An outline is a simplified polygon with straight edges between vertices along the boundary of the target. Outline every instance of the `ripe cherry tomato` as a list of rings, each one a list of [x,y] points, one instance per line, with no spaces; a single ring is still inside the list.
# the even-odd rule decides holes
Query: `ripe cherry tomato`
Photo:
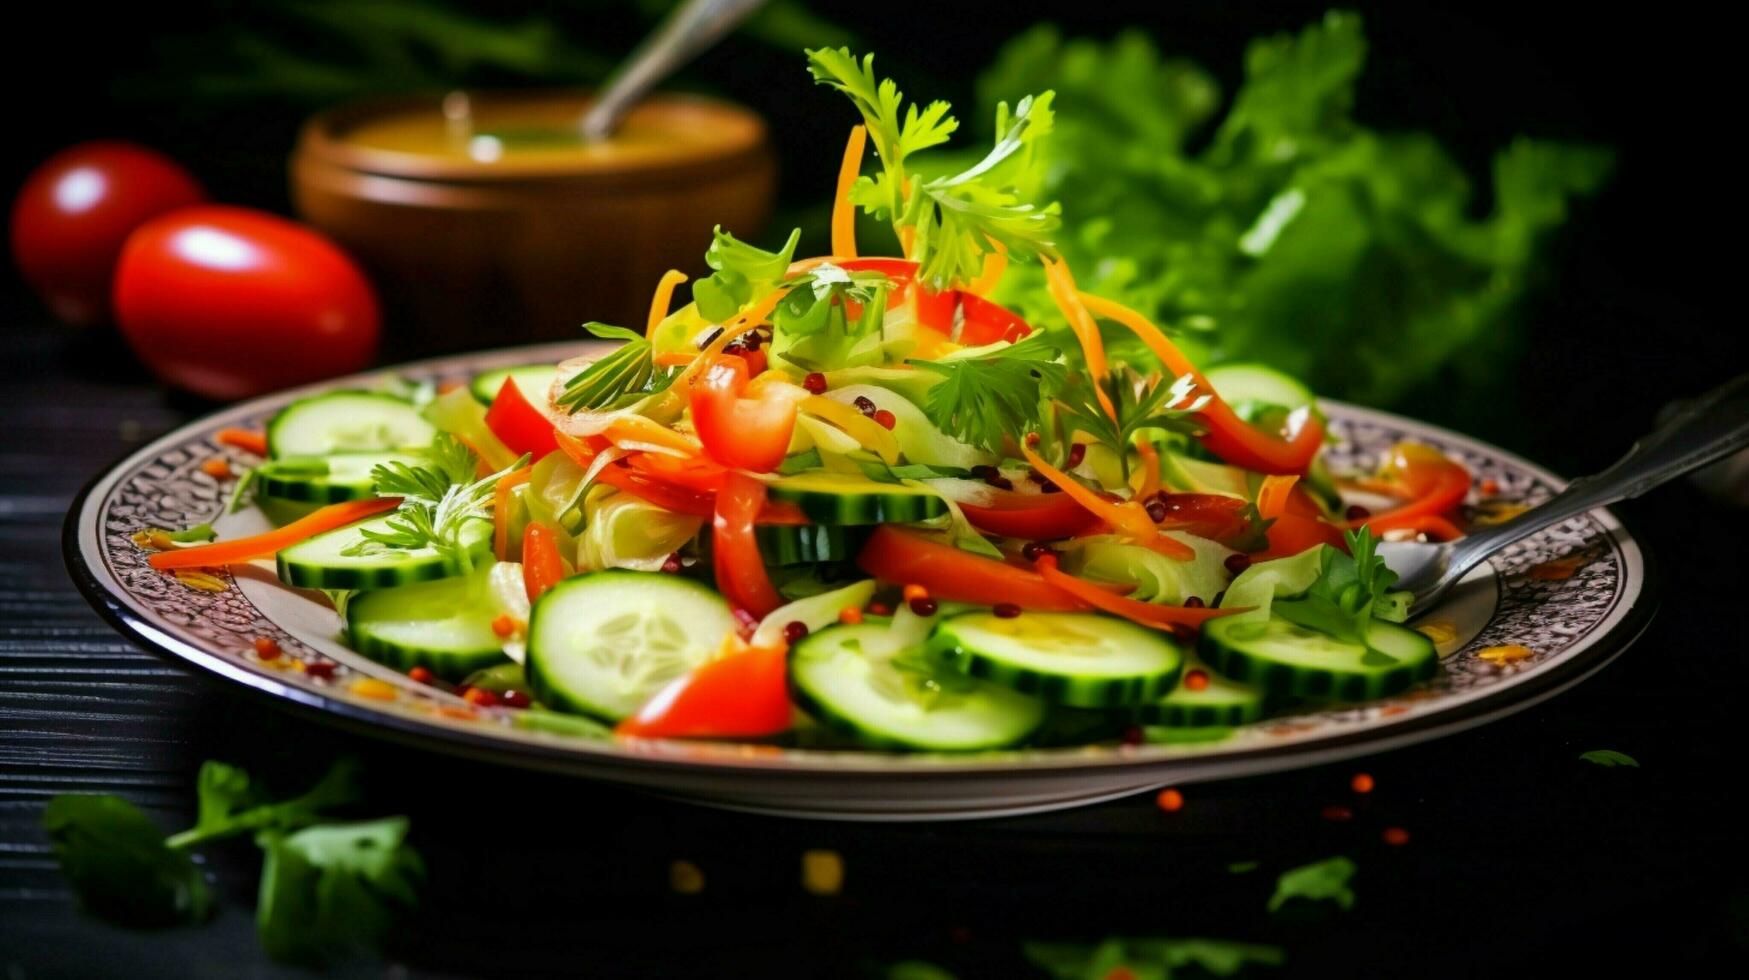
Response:
[[[110,296],[117,262],[126,238],[141,224],[160,214],[205,200],[205,193],[192,175],[168,157],[145,147],[118,141],[80,143],[53,155],[28,176],[16,200],[11,219],[11,246],[22,275],[59,318],[75,324],[88,324],[108,319],[111,308]]]
[[[364,368],[375,350],[380,328],[377,302],[370,286],[353,261],[327,239],[300,224],[263,212],[228,206],[194,206],[156,218],[138,229],[125,244],[116,276],[115,305],[119,326],[136,352],[164,381],[214,399],[239,398]]]
[[[485,423],[499,439],[515,454],[529,453],[537,461],[558,448],[554,435],[555,429],[553,422],[527,399],[512,379],[506,378],[485,416]]]
[[[776,469],[782,462],[795,426],[797,404],[810,396],[804,388],[779,381],[769,383],[749,382],[747,361],[733,356],[723,356],[710,366],[692,388],[690,402],[694,426],[707,454],[723,466],[764,472]]]
[[[642,737],[761,737],[780,733],[792,727],[793,711],[786,687],[786,650],[781,647],[744,647],[694,669],[654,695],[635,715],[622,721],[615,729],[618,734]]]

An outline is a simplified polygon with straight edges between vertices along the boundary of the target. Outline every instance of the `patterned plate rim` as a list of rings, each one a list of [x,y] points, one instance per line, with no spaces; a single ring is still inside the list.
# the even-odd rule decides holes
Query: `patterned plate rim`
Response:
[[[969,756],[899,754],[670,741],[629,742],[544,737],[502,726],[465,725],[391,711],[337,690],[293,683],[238,656],[181,636],[155,621],[102,561],[102,507],[121,480],[173,448],[207,438],[218,429],[261,417],[295,398],[369,382],[389,373],[442,378],[516,363],[554,361],[589,350],[589,343],[510,348],[430,358],[262,396],[188,422],[128,454],[93,477],[72,501],[63,530],[63,556],[76,586],[101,615],[133,642],[236,684],[252,694],[344,728],[424,747],[533,768],[567,770],[611,779],[617,770],[807,777],[827,773],[839,778],[942,777],[1069,774],[1098,769],[1146,769],[1164,765],[1220,766],[1235,775],[1283,769],[1377,751],[1454,733],[1533,705],[1589,677],[1623,651],[1646,629],[1656,609],[1656,567],[1631,530],[1612,512],[1601,508],[1583,517],[1605,536],[1622,578],[1606,613],[1556,655],[1481,694],[1392,720],[1276,744],[1186,752],[1160,745],[1051,748]],[[1413,432],[1523,472],[1553,491],[1565,481],[1515,454],[1440,427],[1367,408],[1327,400],[1322,403],[1335,419]],[[250,604],[265,622],[275,621]]]

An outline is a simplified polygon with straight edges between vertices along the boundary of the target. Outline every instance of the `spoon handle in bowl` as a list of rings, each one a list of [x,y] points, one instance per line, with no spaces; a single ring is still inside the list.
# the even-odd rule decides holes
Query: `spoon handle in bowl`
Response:
[[[1532,533],[1592,509],[1636,497],[1660,485],[1749,446],[1749,374],[1740,375],[1686,405],[1641,439],[1619,460],[1601,473],[1573,480],[1566,489],[1544,503],[1499,525],[1464,537],[1454,544],[1447,572],[1455,578],[1491,554]]]
[[[679,5],[612,78],[594,104],[584,116],[582,126],[585,139],[593,142],[610,137],[623,117],[648,91],[728,32],[766,0],[687,0]]]

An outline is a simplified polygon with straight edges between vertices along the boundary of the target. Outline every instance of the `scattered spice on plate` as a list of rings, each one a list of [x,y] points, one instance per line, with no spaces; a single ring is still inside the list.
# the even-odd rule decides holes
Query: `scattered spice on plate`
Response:
[[[814,895],[836,895],[842,890],[844,875],[843,857],[835,850],[815,849],[806,851],[802,854],[802,885],[805,890]]]

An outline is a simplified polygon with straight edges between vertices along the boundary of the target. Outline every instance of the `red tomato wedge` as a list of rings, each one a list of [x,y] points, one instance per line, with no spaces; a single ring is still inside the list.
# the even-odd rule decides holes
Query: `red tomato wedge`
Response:
[[[513,380],[507,377],[484,416],[486,424],[505,446],[518,456],[528,453],[537,461],[558,448],[554,437],[555,427],[551,419],[530,403]]]
[[[793,712],[787,690],[786,650],[781,647],[747,647],[701,665],[663,688],[633,715],[620,723],[614,731],[625,736],[656,738],[760,737],[782,733],[791,727]]]
[[[565,577],[564,563],[559,550],[556,531],[538,522],[532,522],[525,529],[522,542],[522,560],[525,589],[530,602],[535,601]]]
[[[733,606],[743,609],[757,617],[762,617],[784,603],[769,579],[755,536],[755,522],[766,502],[766,486],[755,479],[742,473],[732,472],[726,475],[722,488],[717,494],[712,525],[712,547],[714,571],[719,590]]]
[[[782,381],[752,386],[749,381],[749,366],[743,358],[728,356],[719,358],[695,381],[689,397],[695,429],[707,455],[725,467],[764,472],[775,470],[782,462],[794,430],[797,404],[810,396],[805,388]]]
[[[1419,529],[1414,522],[1422,518],[1441,516],[1463,502],[1469,491],[1471,480],[1468,470],[1432,447],[1405,442],[1395,447],[1383,468],[1383,477],[1401,488],[1401,494],[1410,502],[1382,513],[1350,521],[1350,527],[1370,526],[1375,533],[1400,528]]]
[[[857,557],[858,566],[880,580],[901,585],[921,585],[936,599],[992,605],[1011,602],[1025,609],[1045,611],[1082,611],[1089,608],[1088,604],[1052,586],[1033,571],[928,540],[890,525],[882,525],[875,531]]]
[[[936,291],[916,281],[918,264],[908,260],[889,258],[859,258],[841,263],[841,267],[849,271],[873,271],[883,273],[895,282],[888,300],[889,309],[911,301],[913,291],[917,322],[945,334],[949,333],[953,326],[955,311],[959,303],[959,292],[952,290]]]

